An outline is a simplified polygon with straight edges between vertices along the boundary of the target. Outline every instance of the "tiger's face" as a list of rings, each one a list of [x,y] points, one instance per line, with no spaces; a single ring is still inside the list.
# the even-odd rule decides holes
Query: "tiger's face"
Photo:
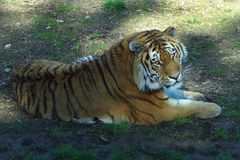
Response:
[[[139,35],[138,39],[136,38],[129,42],[129,47],[130,51],[134,52],[135,55],[133,68],[134,80],[140,90],[146,92],[152,92],[160,89],[164,87],[174,87],[179,88],[182,83],[182,63],[186,57],[187,53],[185,46],[174,38],[175,34],[175,28],[169,27],[163,32],[156,30],[148,31],[148,33],[141,32],[146,36]]]

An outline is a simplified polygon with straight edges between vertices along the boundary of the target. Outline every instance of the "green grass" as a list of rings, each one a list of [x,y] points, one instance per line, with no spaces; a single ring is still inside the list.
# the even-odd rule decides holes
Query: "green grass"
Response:
[[[106,43],[102,42],[95,42],[97,43],[90,44],[85,47],[86,52],[89,53],[93,53],[102,54],[104,50],[108,48],[108,45]]]
[[[203,44],[202,43],[202,48],[203,46],[205,50],[209,50],[216,49],[216,44],[213,40],[209,39],[211,40],[205,40]]]
[[[188,160],[188,159],[183,153],[170,151],[161,151],[157,153],[157,158],[160,160]]]
[[[172,124],[174,127],[179,125],[192,124],[192,120],[189,118],[181,117],[177,117],[172,123]]]
[[[240,128],[236,128],[236,133],[234,135],[234,139],[238,141],[240,141]]]
[[[186,18],[186,22],[189,24],[194,25],[199,25],[203,22],[202,21],[198,16],[190,16]]]
[[[224,153],[221,154],[214,158],[214,160],[233,160],[232,156],[228,154],[222,154]]]
[[[13,121],[10,125],[10,129],[17,130],[18,130],[24,127],[24,123],[22,121],[17,120]]]
[[[72,4],[66,3],[61,3],[59,4],[58,4],[54,7],[54,11],[58,14],[64,14],[70,12],[76,11],[76,6]]]
[[[92,153],[87,151],[79,151],[78,149],[71,147],[73,146],[67,145],[66,144],[59,147],[60,148],[55,149],[54,153],[54,157],[55,159],[72,160],[93,160],[97,159],[95,155],[95,154]]]
[[[104,4],[103,5],[103,9],[106,11],[114,11],[112,10],[120,11],[124,10],[126,7],[125,1],[123,0],[105,0]]]
[[[222,68],[214,68],[216,69],[212,70],[213,75],[218,77],[222,77],[225,76],[226,72],[226,69]]]
[[[188,63],[195,62],[196,62],[197,59],[199,55],[197,53],[193,52],[192,52],[190,53],[189,53],[187,57],[187,61]]]
[[[92,33],[91,33],[89,37],[90,39],[94,40],[100,37],[101,34],[97,31]]]
[[[134,5],[133,7],[137,10],[148,11],[149,9],[149,4],[151,3],[150,0],[145,0],[141,1],[137,1]]]
[[[229,138],[229,134],[227,130],[223,128],[218,129],[214,130],[212,134],[211,135],[212,138],[217,139],[228,139]]]
[[[233,100],[231,101],[226,101],[224,102],[228,102],[227,105],[228,103],[227,107],[228,106],[224,111],[223,109],[223,116],[234,118],[232,117],[237,118],[239,118],[240,120],[240,102],[239,100],[233,101]],[[224,100],[223,98],[222,101],[224,101]],[[219,99],[218,101],[220,101]]]
[[[107,159],[108,160],[125,160],[126,158],[124,154],[119,152],[115,152],[111,153]]]
[[[46,158],[39,157],[37,156],[33,156],[31,153],[27,155],[24,160],[49,160]]]
[[[26,1],[24,0],[3,0],[1,1],[5,4],[16,4]]]
[[[240,49],[240,38],[238,36],[232,43],[232,48],[235,49]]]
[[[57,138],[58,138],[58,139],[63,137],[64,135],[63,130],[62,132],[62,127],[56,127],[52,129],[50,134],[51,134],[52,137]]]
[[[129,128],[130,128],[130,124],[127,123],[127,122],[123,122],[119,124],[104,124],[102,127],[101,131],[104,133],[115,135],[118,135],[123,134],[127,132],[128,132]]]

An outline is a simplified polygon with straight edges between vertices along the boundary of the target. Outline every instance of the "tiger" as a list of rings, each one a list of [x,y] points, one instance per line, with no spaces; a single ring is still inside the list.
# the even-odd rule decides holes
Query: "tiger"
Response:
[[[118,124],[122,122],[139,125],[154,125],[164,121],[171,121],[179,117],[184,117],[195,116],[201,118],[212,118],[220,115],[222,109],[217,104],[205,101],[204,95],[198,92],[187,91],[179,88],[182,83],[183,63],[187,56],[187,50],[184,44],[179,41],[176,37],[176,27],[169,27],[163,31],[157,29],[141,31],[131,34],[120,40],[107,49],[100,55],[92,55],[81,58],[78,63],[68,64],[61,62],[43,59],[29,61],[19,67],[12,75],[11,82],[13,89],[17,96],[20,105],[24,107],[27,112],[38,118],[66,121],[76,121],[79,123],[92,124],[100,122]]]

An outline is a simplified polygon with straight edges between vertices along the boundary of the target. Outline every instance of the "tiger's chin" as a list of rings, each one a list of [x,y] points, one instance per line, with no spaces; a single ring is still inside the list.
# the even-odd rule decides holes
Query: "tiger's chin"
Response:
[[[182,88],[183,84],[183,82],[182,81],[178,81],[172,85],[164,85],[164,87],[169,88],[179,89]]]

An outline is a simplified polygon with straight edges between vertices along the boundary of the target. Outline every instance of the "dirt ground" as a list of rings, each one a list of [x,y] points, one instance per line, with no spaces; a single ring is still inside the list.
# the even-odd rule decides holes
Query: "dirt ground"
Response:
[[[240,17],[240,2],[236,0],[208,0],[204,1],[190,0],[175,1],[171,0],[131,0],[125,1],[125,7],[109,10],[104,7],[105,1],[83,0],[1,0],[0,5],[0,130],[0,160],[37,160],[56,159],[75,160],[79,159],[122,160],[187,160],[206,160],[210,159],[223,160],[240,160],[240,154]],[[222,115],[216,118],[204,120],[192,117],[188,118],[179,118],[172,122],[165,122],[155,126],[130,126],[126,124],[114,125],[83,125],[38,119],[27,114],[18,104],[8,85],[9,77],[13,68],[26,61],[33,59],[46,58],[70,63],[83,56],[90,54],[98,54],[126,35],[138,31],[157,28],[163,30],[169,26],[175,26],[178,31],[178,36],[188,48],[189,56],[185,66],[185,80],[184,89],[202,92],[209,100],[219,104],[223,109]]]

